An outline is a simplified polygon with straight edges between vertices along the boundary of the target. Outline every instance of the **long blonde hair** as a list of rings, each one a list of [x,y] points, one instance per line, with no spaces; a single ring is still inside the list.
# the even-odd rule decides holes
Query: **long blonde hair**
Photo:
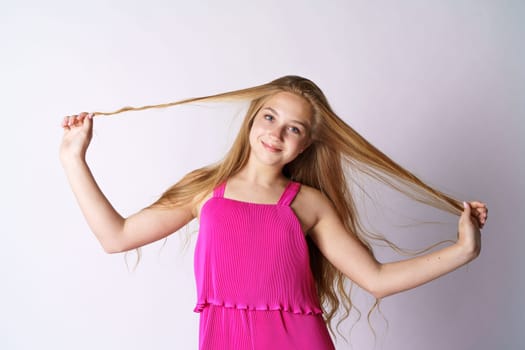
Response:
[[[347,168],[366,174],[417,201],[457,215],[463,210],[460,202],[429,186],[395,162],[371,144],[334,113],[321,89],[310,80],[297,76],[284,76],[268,83],[250,88],[209,96],[188,99],[171,103],[139,107],[125,107],[117,111],[108,113],[95,112],[95,115],[108,115],[151,108],[163,108],[185,103],[202,101],[245,100],[251,101],[237,136],[232,146],[222,161],[191,172],[167,190],[152,206],[157,207],[170,207],[185,204],[202,199],[219,184],[239,171],[248,162],[249,150],[248,135],[255,116],[267,99],[279,92],[285,91],[299,95],[309,102],[313,109],[313,118],[310,146],[283,169],[283,174],[293,180],[320,190],[331,202],[349,235],[354,233],[372,254],[371,241],[382,240],[395,249],[400,249],[380,235],[368,232],[360,221],[357,210],[355,196],[350,190]],[[326,322],[331,327],[331,322],[338,310],[343,309],[340,322],[349,316],[353,306],[349,291],[353,284],[327,260],[307,236],[311,267]]]

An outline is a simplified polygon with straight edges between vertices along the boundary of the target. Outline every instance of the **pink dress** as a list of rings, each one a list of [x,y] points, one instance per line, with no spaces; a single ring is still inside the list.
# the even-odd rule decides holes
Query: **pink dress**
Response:
[[[334,346],[324,322],[309,263],[308,249],[300,223],[290,206],[300,188],[300,183],[290,181],[277,204],[257,204],[224,198],[226,182],[215,189],[212,197],[202,206],[200,228],[195,251],[195,272],[198,298],[195,311],[200,313],[199,349],[258,350],[290,350],[294,349],[309,350],[333,350]]]

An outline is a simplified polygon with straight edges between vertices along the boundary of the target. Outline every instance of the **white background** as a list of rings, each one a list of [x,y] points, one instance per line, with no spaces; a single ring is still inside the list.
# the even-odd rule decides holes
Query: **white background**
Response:
[[[193,313],[194,291],[191,244],[184,252],[184,233],[144,248],[142,261],[135,272],[128,272],[122,255],[106,255],[89,231],[69,189],[58,159],[62,116],[83,111],[110,111],[124,106],[159,103],[257,85],[286,74],[298,74],[313,79],[324,90],[337,113],[374,144],[431,184],[462,199],[478,199],[488,202],[491,217],[483,233],[483,254],[468,266],[427,285],[383,300],[382,309],[389,324],[388,330],[377,313],[371,321],[378,332],[377,349],[522,349],[525,343],[523,328],[525,322],[523,236],[525,188],[524,174],[525,52],[525,3],[520,1],[223,1],[152,1],[1,1],[0,20],[1,175],[0,334],[0,349],[196,349],[199,317]],[[95,135],[88,159],[102,189],[121,213],[126,216],[152,202],[161,192],[190,170],[220,159],[227,149],[239,123],[239,107],[207,105],[131,113],[95,120]],[[404,216],[449,222],[441,225],[419,225],[405,229],[390,224],[380,212],[373,221],[390,239],[411,246],[455,237],[454,218],[432,210],[415,209],[378,192],[381,204]],[[374,349],[374,338],[365,319],[370,300],[363,292],[356,295],[364,315],[351,332],[352,345],[338,341],[337,349]],[[353,321],[343,323],[341,332],[348,334]]]

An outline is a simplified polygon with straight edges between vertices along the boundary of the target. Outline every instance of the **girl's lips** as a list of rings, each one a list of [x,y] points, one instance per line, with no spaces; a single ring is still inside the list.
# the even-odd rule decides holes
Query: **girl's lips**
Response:
[[[280,152],[281,150],[281,149],[274,147],[268,144],[263,141],[261,141],[262,144],[265,148],[271,152]]]

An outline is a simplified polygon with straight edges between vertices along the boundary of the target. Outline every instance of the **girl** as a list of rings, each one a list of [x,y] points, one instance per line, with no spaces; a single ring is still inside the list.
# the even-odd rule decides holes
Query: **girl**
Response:
[[[343,283],[347,278],[369,292],[377,299],[416,287],[454,270],[477,257],[480,251],[480,231],[487,219],[486,204],[474,201],[461,203],[430,187],[379,151],[339,118],[332,110],[321,90],[310,80],[295,76],[286,76],[256,87],[162,105],[137,108],[127,107],[112,113],[83,113],[65,118],[63,122],[64,135],[60,150],[60,157],[72,189],[91,229],[107,253],[128,251],[168,236],[196,218],[201,222],[195,253],[195,272],[198,296],[195,311],[200,313],[200,349],[335,349],[326,327],[339,308],[350,310],[352,303]],[[232,99],[251,100],[240,131],[231,149],[221,162],[191,172],[169,189],[152,205],[126,218],[119,215],[98,187],[85,160],[85,154],[91,139],[93,116],[200,101]],[[401,261],[380,264],[374,257],[369,241],[378,237],[367,234],[360,223],[344,170],[348,166],[383,182],[421,202],[460,215],[457,242],[443,249]]]

